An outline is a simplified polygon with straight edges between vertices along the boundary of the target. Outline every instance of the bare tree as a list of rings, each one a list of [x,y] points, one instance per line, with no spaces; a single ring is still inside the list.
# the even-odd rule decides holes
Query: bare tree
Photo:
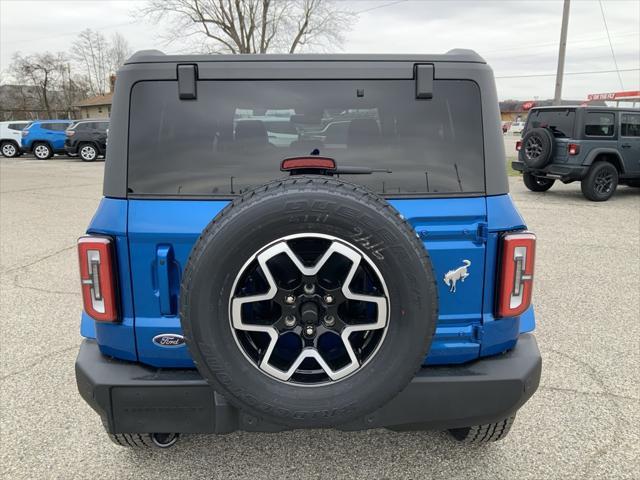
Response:
[[[339,49],[343,34],[350,26],[355,18],[355,14],[341,7],[339,3],[331,0],[149,0],[141,13],[154,21],[169,20],[168,24],[173,25],[166,38],[171,41],[187,38],[202,38],[208,42],[204,44],[204,50],[221,53],[252,53],[285,52],[292,53],[305,49]]]
[[[53,116],[52,94],[60,85],[61,75],[66,59],[62,53],[54,54],[45,51],[45,53],[23,56],[18,53],[14,55],[12,64],[10,68],[14,76],[19,82],[36,87],[39,102],[49,119]]]
[[[132,52],[131,48],[124,36],[116,31],[111,38],[109,53],[110,73],[115,73],[125,62],[129,56],[131,56]]]
[[[93,95],[103,95],[109,90],[109,75],[111,67],[109,60],[110,54],[110,45],[106,38],[100,33],[90,29],[86,29],[80,33],[71,50],[71,55],[83,72],[89,87],[89,92]]]

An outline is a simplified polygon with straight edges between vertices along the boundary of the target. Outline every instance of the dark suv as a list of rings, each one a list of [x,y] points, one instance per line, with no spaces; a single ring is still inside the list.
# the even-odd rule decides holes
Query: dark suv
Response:
[[[597,107],[541,107],[532,109],[529,113],[521,141],[517,142],[518,160],[511,163],[514,169],[523,173],[524,184],[532,191],[541,192],[549,190],[556,179],[566,183],[580,181],[583,194],[588,199],[594,201],[605,201],[611,197],[620,183],[640,187],[640,111],[636,109]]]
[[[109,121],[104,119],[92,120],[87,119],[74,122],[65,132],[66,136],[64,145],[66,152],[70,155],[77,155],[84,161],[94,161],[100,156],[105,155],[106,150],[107,136]]]
[[[541,357],[534,337],[535,319],[531,304],[536,237],[528,231],[508,192],[504,146],[492,68],[475,52],[456,50],[444,55],[236,55],[168,56],[156,51],[135,53],[118,72],[104,180],[104,197],[78,246],[84,309],[81,322],[82,343],[75,368],[80,395],[97,411],[113,441],[124,446],[171,446],[180,433],[274,432],[288,429],[329,427],[350,430],[386,427],[398,430],[447,429],[460,441],[479,442],[499,440],[508,433],[518,409],[534,394],[541,376]],[[346,121],[344,135],[326,136],[326,126]]]

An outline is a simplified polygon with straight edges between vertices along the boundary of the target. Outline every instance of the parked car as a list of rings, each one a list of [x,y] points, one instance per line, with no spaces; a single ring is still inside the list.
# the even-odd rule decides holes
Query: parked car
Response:
[[[517,122],[512,122],[508,129],[508,133],[513,134],[521,134],[525,126],[525,122],[519,121],[515,121]]]
[[[0,122],[0,153],[6,157],[18,157],[21,153],[21,141],[22,137],[21,132],[31,121],[8,121],[6,122]]]
[[[387,427],[397,430],[444,429],[463,442],[497,441],[508,434],[517,411],[538,389],[542,362],[534,336],[535,318],[531,304],[535,241],[509,195],[497,96],[491,69],[475,51],[455,50],[444,55],[386,56],[243,56],[240,66],[236,56],[167,56],[154,50],[134,54],[117,80],[104,180],[104,197],[78,246],[84,310],[81,319],[82,342],[76,363],[77,386],[82,397],[99,414],[111,439],[120,446],[170,447],[181,433],[271,432],[301,428],[365,429]],[[304,126],[326,117],[327,110],[353,111],[344,145],[329,148],[320,140],[270,144],[266,127],[257,119],[236,123],[237,114],[281,109],[295,112],[294,120]]]
[[[84,161],[94,161],[100,156],[104,156],[106,151],[107,133],[110,121],[102,119],[94,120],[80,120],[73,123],[65,130],[66,139],[64,145],[65,151],[70,155],[77,155]]]
[[[59,154],[66,153],[64,148],[65,136],[65,130],[73,122],[69,120],[37,120],[30,123],[22,132],[22,141],[21,150],[26,153],[32,153],[37,158],[43,160],[50,158],[55,154]]]
[[[531,110],[521,141],[517,142],[518,160],[511,163],[514,169],[523,173],[523,180],[528,189],[537,192],[548,191],[557,179],[565,183],[580,181],[583,195],[591,201],[607,201],[614,193],[619,183],[640,187],[640,109],[599,107],[541,107]]]

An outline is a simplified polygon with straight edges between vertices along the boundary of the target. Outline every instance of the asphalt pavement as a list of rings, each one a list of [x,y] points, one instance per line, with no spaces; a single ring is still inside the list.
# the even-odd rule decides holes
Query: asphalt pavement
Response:
[[[442,432],[398,433],[382,430],[348,433],[333,431],[301,431],[273,434],[236,433],[224,436],[186,436],[169,451],[133,451],[110,444],[97,415],[81,399],[75,387],[74,362],[79,342],[80,297],[75,241],[84,231],[101,197],[103,162],[87,163],[62,157],[44,161],[23,157],[16,159],[0,158],[0,417],[0,477],[10,479],[65,478],[112,478],[222,478],[226,480],[253,478],[336,478],[551,479],[640,478],[640,190],[623,187],[606,203],[590,203],[583,198],[578,184],[558,185],[542,195],[526,191],[519,177],[510,177],[512,195],[530,227],[538,236],[535,295],[537,337],[543,356],[543,376],[539,391],[520,411],[510,435],[504,441],[478,448],[457,444]]]

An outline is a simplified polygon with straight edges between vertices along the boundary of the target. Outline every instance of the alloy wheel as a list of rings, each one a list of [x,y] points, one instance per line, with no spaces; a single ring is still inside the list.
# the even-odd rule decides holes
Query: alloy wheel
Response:
[[[80,155],[83,160],[87,160],[90,161],[95,159],[97,155],[95,148],[89,145],[85,145],[81,148]]]
[[[12,157],[16,155],[17,151],[16,147],[11,143],[7,143],[2,146],[2,152],[4,156],[8,157]]]
[[[389,295],[382,275],[370,259],[356,247],[340,239],[321,233],[293,235],[279,239],[256,252],[243,267],[235,279],[229,304],[231,327],[237,343],[247,359],[263,373],[286,383],[304,386],[314,386],[338,381],[358,371],[374,357],[383,341],[388,327]]]

